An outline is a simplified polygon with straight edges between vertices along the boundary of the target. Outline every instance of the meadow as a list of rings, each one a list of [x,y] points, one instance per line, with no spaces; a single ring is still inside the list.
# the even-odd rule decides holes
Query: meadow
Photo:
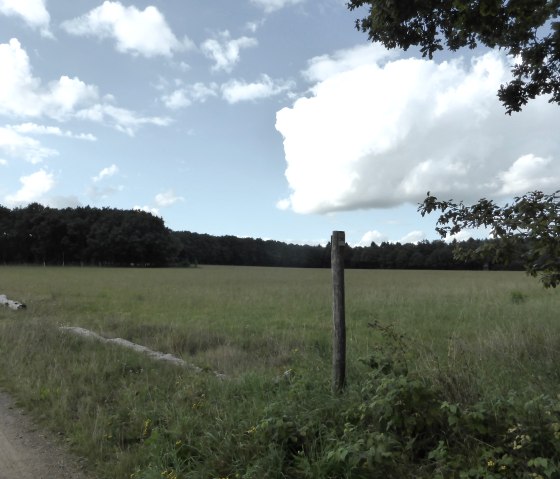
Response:
[[[330,393],[332,298],[330,270],[204,266],[198,268],[156,269],[0,267],[0,294],[27,304],[26,311],[0,310],[0,383],[47,428],[60,433],[76,453],[86,457],[92,470],[103,478],[136,478],[437,477],[556,477],[560,439],[560,406],[558,399],[560,344],[560,295],[520,272],[346,270],[346,301],[348,386],[341,395]],[[120,337],[182,358],[208,371],[199,373],[157,362],[134,352],[80,338],[59,330],[59,326],[81,326],[107,337]],[[226,374],[228,379],[217,379],[210,371]],[[550,432],[537,437],[536,429]]]

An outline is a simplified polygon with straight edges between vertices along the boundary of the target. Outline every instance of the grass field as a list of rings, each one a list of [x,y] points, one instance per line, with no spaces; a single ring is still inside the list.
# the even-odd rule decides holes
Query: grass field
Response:
[[[333,414],[363,400],[363,380],[369,369],[359,360],[375,353],[402,354],[410,370],[437,387],[446,402],[470,404],[480,400],[506,397],[512,390],[525,400],[542,395],[556,397],[560,376],[557,366],[560,355],[559,292],[542,288],[537,281],[520,272],[477,272],[346,270],[346,308],[349,384],[344,396],[330,395],[331,283],[330,270],[228,267],[213,267],[182,269],[136,269],[0,267],[0,293],[27,304],[26,311],[0,310],[0,383],[51,428],[61,432],[77,452],[88,457],[93,469],[103,478],[364,477],[352,464],[333,470],[332,461],[346,463],[349,452],[341,459],[327,453],[330,429],[311,434],[311,424],[326,424]],[[228,375],[229,379],[222,382],[210,374],[197,374],[153,361],[130,351],[81,339],[59,331],[57,326],[80,326],[109,337],[120,337],[176,355],[196,365]],[[437,477],[437,460],[434,467],[408,477]],[[349,418],[331,425],[350,441],[344,425]],[[295,436],[304,446],[293,452],[288,445]],[[373,330],[367,324],[377,322],[387,331]],[[293,417],[288,422],[273,422],[278,418]]]

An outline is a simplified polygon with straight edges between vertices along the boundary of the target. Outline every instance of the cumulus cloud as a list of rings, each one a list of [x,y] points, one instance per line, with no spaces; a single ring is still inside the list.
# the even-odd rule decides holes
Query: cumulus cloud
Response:
[[[59,153],[56,150],[45,147],[37,140],[28,136],[19,133],[8,127],[0,127],[0,152],[9,157],[18,159],[22,159],[30,163],[35,164],[39,163],[49,157],[55,156]]]
[[[412,243],[415,244],[427,238],[424,232],[419,230],[415,230],[408,233],[398,241],[402,244]]]
[[[255,38],[244,36],[233,40],[228,30],[221,32],[219,39],[208,39],[202,43],[201,50],[205,56],[214,61],[214,65],[211,70],[218,71],[222,70],[226,72],[231,72],[234,66],[239,62],[241,49],[257,46],[258,42]]]
[[[75,117],[101,123],[107,123],[132,136],[140,126],[148,124],[163,126],[170,124],[169,118],[142,116],[133,111],[111,105],[112,98],[108,96],[102,97],[95,85],[89,85],[76,77],[61,76],[58,80],[50,82],[47,86],[43,85],[40,79],[33,76],[29,57],[17,39],[11,39],[8,43],[0,44],[0,63],[2,70],[0,77],[0,114],[31,118],[47,117],[59,121],[67,121]]]
[[[349,49],[339,50],[330,55],[322,55],[312,58],[308,63],[308,68],[302,72],[305,79],[311,82],[318,82],[326,80],[340,73],[352,70],[361,66],[371,64],[380,64],[391,58],[395,58],[400,54],[395,50],[388,50],[379,43],[362,45]]]
[[[155,6],[148,6],[142,11],[133,6],[125,7],[120,2],[106,1],[101,5],[82,16],[65,22],[61,25],[68,33],[80,36],[95,36],[99,38],[113,38],[116,42],[116,48],[119,52],[152,57],[160,55],[170,57],[176,52],[194,47],[192,43],[188,38],[180,40],[176,37],[167,23],[162,13]]]
[[[5,196],[5,201],[8,205],[13,206],[27,204],[39,200],[48,192],[52,189],[55,183],[53,174],[42,169],[27,176],[22,176],[20,179],[21,187],[15,194]]]
[[[59,120],[67,119],[72,112],[81,105],[98,99],[99,94],[95,86],[86,84],[79,79],[62,76],[57,80],[52,82],[47,86],[42,85],[40,79],[34,77],[28,55],[17,39],[13,38],[7,43],[0,44],[0,65],[2,65],[2,75],[0,75],[0,114],[19,116],[36,117],[43,115]]]
[[[357,246],[361,246],[365,247],[369,246],[373,243],[380,244],[384,242],[388,241],[388,237],[382,233],[376,230],[372,230],[365,233],[357,244]]]
[[[263,9],[266,13],[270,13],[281,9],[287,6],[299,4],[304,2],[306,0],[251,0],[251,3]]]
[[[499,177],[503,184],[499,193],[506,195],[513,195],[538,189],[550,190],[558,188],[558,177],[550,174],[554,170],[558,171],[558,165],[554,165],[551,157],[545,158],[538,157],[533,154],[528,154],[522,156],[515,161],[507,171],[499,174]]]
[[[231,104],[243,101],[248,101],[266,98],[277,95],[289,90],[294,87],[294,83],[289,81],[271,79],[268,75],[264,74],[256,81],[251,83],[247,83],[243,81],[235,80],[231,80],[221,86],[223,98]]]
[[[184,198],[175,194],[173,190],[169,190],[162,193],[156,194],[155,201],[158,207],[165,207],[170,206],[176,203],[184,200]]]
[[[208,98],[217,96],[218,85],[215,83],[206,84],[199,82],[194,84],[182,86],[169,94],[163,95],[162,100],[166,107],[174,110],[187,107],[196,102],[204,103]]]
[[[285,175],[293,193],[281,204],[285,207],[288,200],[292,210],[301,213],[316,213],[393,206],[421,201],[428,190],[438,196],[474,201],[483,196],[509,195],[526,192],[526,188],[544,188],[560,184],[560,144],[557,140],[557,126],[560,122],[560,110],[541,97],[529,103],[522,113],[507,116],[496,97],[497,88],[509,79],[509,65],[505,56],[495,51],[474,57],[469,61],[461,59],[440,63],[415,58],[395,58],[376,47],[367,56],[362,47],[311,60],[303,76],[315,82],[308,97],[298,98],[291,108],[285,108],[277,113],[276,129],[283,135],[287,167]]]
[[[14,16],[22,18],[29,26],[35,29],[39,29],[42,35],[48,37],[52,37],[52,34],[49,29],[50,20],[50,16],[46,8],[46,0],[0,0],[0,14],[8,16]]]
[[[91,179],[95,182],[98,182],[107,177],[109,177],[113,176],[118,173],[119,169],[116,164],[112,164],[111,166],[104,168],[100,171],[98,175],[95,176]]]

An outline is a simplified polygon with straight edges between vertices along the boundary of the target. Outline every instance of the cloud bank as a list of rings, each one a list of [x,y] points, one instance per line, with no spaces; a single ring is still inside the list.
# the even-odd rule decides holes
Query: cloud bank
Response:
[[[421,201],[428,190],[438,196],[474,201],[483,196],[498,197],[524,193],[531,189],[555,187],[560,183],[560,144],[557,138],[557,127],[560,123],[560,110],[541,97],[530,103],[522,113],[507,116],[496,96],[499,85],[509,80],[509,66],[505,56],[493,51],[467,61],[462,59],[439,63],[413,58],[397,58],[377,45],[361,47],[311,59],[303,76],[313,83],[310,96],[297,99],[291,108],[285,108],[277,113],[276,128],[283,137],[287,166],[285,174],[292,193],[278,205],[300,213],[325,213],[334,211],[389,207]]]
[[[23,118],[37,118],[44,117],[60,121],[66,121],[77,118],[110,125],[122,132],[132,135],[143,125],[150,124],[160,126],[169,125],[170,119],[161,117],[145,117],[133,111],[112,105],[113,97],[100,95],[97,86],[87,84],[78,78],[64,75],[57,80],[44,85],[40,79],[33,76],[32,69],[29,57],[17,39],[13,38],[8,43],[0,44],[0,63],[2,70],[0,77],[0,115]]]

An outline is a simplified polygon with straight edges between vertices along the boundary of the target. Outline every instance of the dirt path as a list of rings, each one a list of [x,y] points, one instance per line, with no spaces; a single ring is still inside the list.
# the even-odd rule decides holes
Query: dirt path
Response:
[[[6,394],[0,391],[0,479],[92,479],[85,474],[79,460],[66,452],[51,435],[40,430],[35,426],[29,417],[23,414]]]

